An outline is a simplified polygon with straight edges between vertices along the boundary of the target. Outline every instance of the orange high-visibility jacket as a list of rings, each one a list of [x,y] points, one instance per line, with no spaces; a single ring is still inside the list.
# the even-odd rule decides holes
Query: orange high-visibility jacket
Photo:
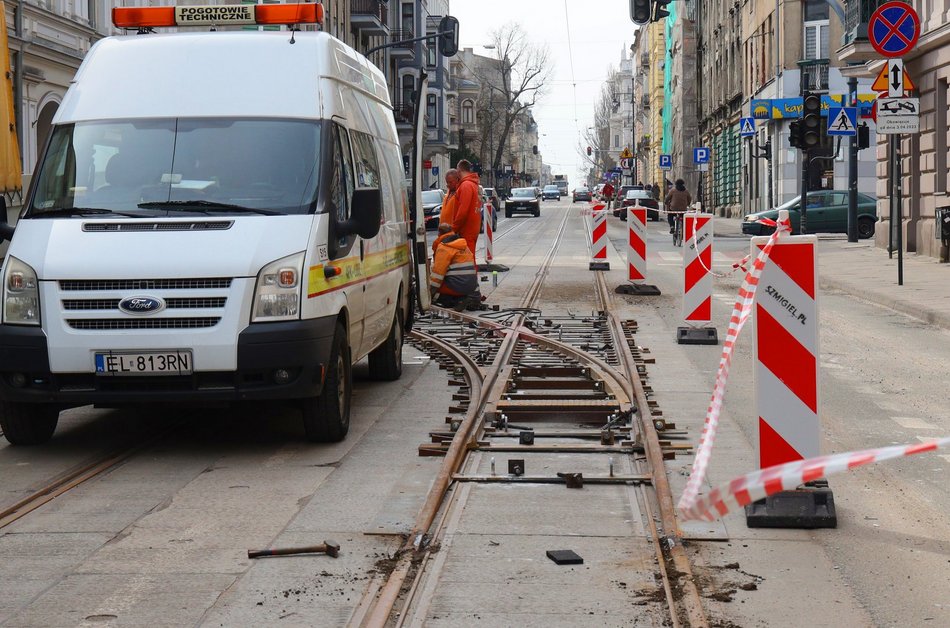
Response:
[[[477,246],[477,240],[481,226],[481,202],[479,192],[479,175],[475,173],[469,173],[462,180],[457,190],[454,212],[452,223],[453,231],[466,240],[473,254]]]
[[[446,234],[437,248],[430,278],[430,286],[443,294],[454,296],[466,296],[474,293],[477,289],[477,279],[474,261],[474,257],[465,240],[454,233]]]

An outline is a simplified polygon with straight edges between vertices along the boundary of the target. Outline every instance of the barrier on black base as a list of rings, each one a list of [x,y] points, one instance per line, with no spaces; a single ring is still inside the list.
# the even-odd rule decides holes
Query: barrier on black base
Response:
[[[647,268],[646,260],[647,252],[647,209],[638,203],[633,206],[627,208],[627,266],[628,274],[627,283],[618,286],[614,291],[619,294],[650,296],[660,295],[660,291],[656,285],[646,284]]]
[[[485,264],[479,266],[479,271],[492,272],[505,272],[511,269],[504,265],[494,263],[493,252],[493,233],[494,207],[491,202],[486,202],[482,212],[485,217],[484,223],[485,247]]]
[[[761,469],[818,456],[820,452],[819,393],[819,342],[817,292],[818,281],[816,236],[787,236],[774,243],[768,260],[764,265],[753,303],[755,396],[758,421],[758,462]],[[782,491],[745,507],[749,527],[836,527],[836,519],[833,496],[826,483],[802,486],[792,491]],[[768,242],[768,238],[752,238],[752,246],[755,253]],[[822,478],[807,478],[813,482]]]
[[[592,207],[591,236],[591,260],[589,264],[589,270],[596,271],[605,271],[610,269],[607,259],[607,248],[608,244],[607,231],[607,219],[608,213],[605,204],[597,204]]]
[[[684,216],[684,236],[683,259],[684,282],[683,305],[683,319],[686,325],[677,328],[677,344],[689,344],[712,345],[718,344],[717,329],[708,325],[711,321],[713,277],[711,272],[713,248],[713,214],[686,212]]]

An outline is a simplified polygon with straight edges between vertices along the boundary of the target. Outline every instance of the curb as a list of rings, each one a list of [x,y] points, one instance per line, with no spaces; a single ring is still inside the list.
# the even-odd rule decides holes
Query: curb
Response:
[[[821,287],[830,289],[847,294],[852,297],[880,306],[888,308],[923,321],[929,324],[950,330],[950,313],[938,310],[919,304],[869,291],[861,291],[849,283],[832,278],[820,277],[819,282]]]

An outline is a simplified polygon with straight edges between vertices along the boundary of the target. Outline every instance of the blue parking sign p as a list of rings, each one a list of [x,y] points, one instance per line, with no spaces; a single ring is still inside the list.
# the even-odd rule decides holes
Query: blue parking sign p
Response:
[[[710,152],[709,148],[705,147],[695,147],[694,150],[694,164],[705,164],[709,162]]]
[[[659,169],[672,169],[672,156],[669,154],[661,154],[659,157]]]

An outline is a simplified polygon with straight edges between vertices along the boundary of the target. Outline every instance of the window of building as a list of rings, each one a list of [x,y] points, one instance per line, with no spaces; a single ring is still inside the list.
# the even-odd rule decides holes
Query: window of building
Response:
[[[433,94],[429,94],[427,97],[426,111],[427,125],[429,127],[436,127],[438,122],[437,117],[437,97]]]
[[[614,137],[614,147],[617,148],[619,147],[619,134],[615,134]]]
[[[402,77],[402,96],[401,100],[403,105],[411,105],[413,101],[414,81],[414,77],[407,74]]]
[[[827,59],[829,56],[829,23],[827,19],[823,21],[809,21],[804,23],[804,59]]]
[[[804,3],[804,22],[823,20],[825,21],[829,20],[829,6],[826,0],[806,0]]]
[[[402,29],[410,38],[412,33],[414,33],[414,7],[412,3],[408,2],[404,2],[401,7],[402,25]]]
[[[475,120],[474,111],[474,105],[473,101],[469,100],[465,100],[462,104],[462,124],[474,124]]]
[[[948,189],[947,155],[948,147],[947,135],[948,113],[948,90],[950,86],[947,79],[938,79],[936,83],[935,96],[935,138],[934,142],[935,156],[935,170],[936,174],[935,189],[936,193],[946,193]]]
[[[426,52],[427,66],[431,68],[435,67],[437,63],[437,46],[432,42],[428,42],[426,45]]]

